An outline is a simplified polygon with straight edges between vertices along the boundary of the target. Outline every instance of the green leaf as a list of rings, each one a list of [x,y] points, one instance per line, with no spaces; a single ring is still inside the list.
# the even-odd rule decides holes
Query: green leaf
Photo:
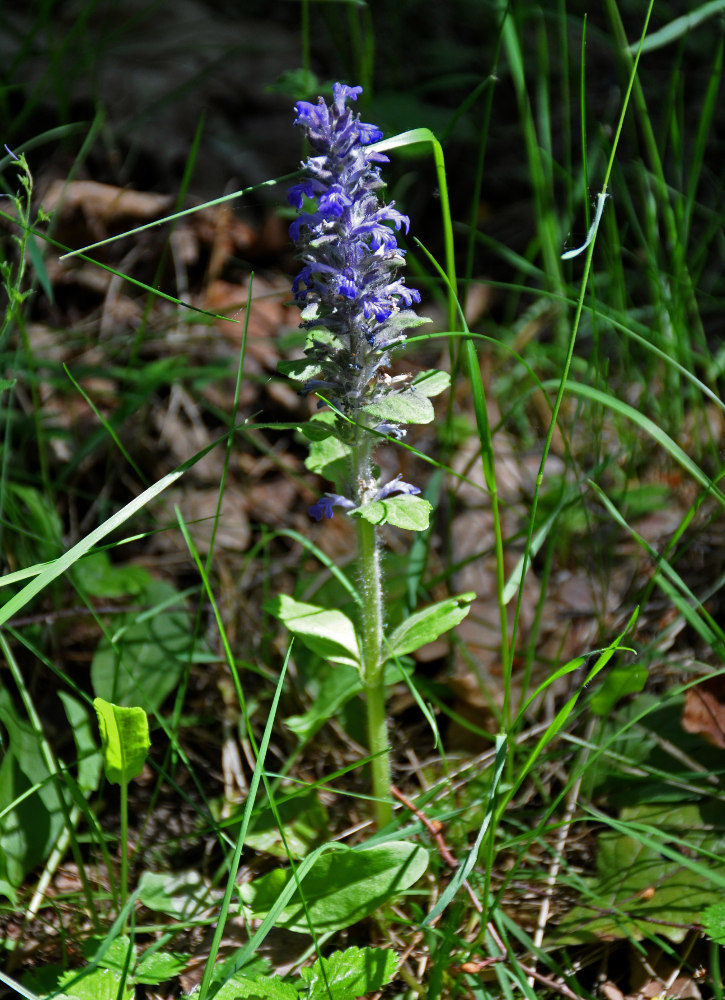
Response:
[[[48,768],[39,737],[28,722],[19,718],[17,710],[7,690],[0,685],[0,722],[7,733],[0,770],[0,879],[14,887],[19,886],[27,873],[44,860],[58,837],[65,821],[57,788]]]
[[[73,571],[76,584],[90,596],[105,598],[120,598],[132,595],[142,595],[144,591],[152,582],[152,576],[144,567],[133,564],[114,566],[105,551],[91,553],[76,563]]]
[[[97,696],[93,703],[97,714],[104,758],[104,768],[107,779],[114,784],[122,784],[138,776],[142,771],[150,746],[148,719],[144,710],[137,707],[121,707],[107,702]]]
[[[448,389],[450,385],[450,373],[437,370],[427,370],[417,375],[412,384],[417,392],[421,392],[428,397],[432,397],[437,395]]]
[[[314,733],[364,688],[359,670],[342,665],[337,665],[328,669],[328,674],[324,679],[308,711],[300,715],[292,716],[285,720],[285,724],[302,740],[309,739]],[[401,666],[390,662],[385,669],[385,684],[389,686],[401,682]],[[405,672],[409,672],[408,668],[402,667]]]
[[[428,528],[432,506],[428,501],[414,495],[402,495],[383,500],[374,501],[364,505],[350,512],[350,516],[357,516],[362,517],[375,525],[389,524],[407,530],[422,531]]]
[[[296,601],[287,595],[280,595],[265,604],[265,609],[283,622],[290,632],[299,637],[309,649],[331,662],[355,666],[359,665],[360,661],[358,640],[352,621],[343,613]]]
[[[88,711],[85,706],[66,691],[59,690],[58,695],[63,705],[78,753],[78,766],[77,783],[81,791],[88,793],[96,790],[98,786],[102,762],[102,756],[94,740]]]
[[[395,953],[388,949],[351,947],[343,951],[334,952],[327,958],[315,962],[311,968],[302,967],[300,975],[308,990],[306,994],[308,1000],[354,1000],[358,997],[366,996],[379,990],[394,978],[397,966],[397,959]]]
[[[701,915],[700,922],[702,924],[704,931],[711,940],[720,945],[725,945],[725,902],[717,902],[707,907]]]
[[[296,381],[305,382],[313,378],[318,377],[320,370],[320,362],[313,363],[306,358],[287,361],[279,361],[277,367],[280,373]]]
[[[189,920],[196,916],[204,909],[214,904],[221,893],[213,890],[205,883],[201,875],[195,871],[182,872],[175,875],[146,871],[141,876],[139,883],[139,898],[142,904],[152,911],[164,913],[179,920]]]
[[[420,846],[400,841],[359,849],[345,848],[320,855],[302,881],[302,888],[311,925],[317,933],[333,932],[360,921],[388,901],[414,884],[424,873],[428,864],[428,853]],[[254,917],[264,917],[273,908],[288,885],[294,882],[290,869],[276,869],[241,887],[241,895]],[[277,918],[276,925],[298,933],[309,933],[310,929],[299,894],[296,890]]]
[[[337,436],[329,435],[324,438],[312,441],[310,445],[308,456],[305,461],[306,467],[312,472],[320,475],[332,482],[340,489],[349,474],[349,459],[351,452],[350,447],[341,441]],[[334,413],[328,411],[323,415],[331,419],[328,423],[332,423],[337,419]]]
[[[174,977],[183,971],[187,964],[190,956],[186,954],[171,952],[157,952],[143,953],[134,971],[134,982],[149,985],[156,985]]]
[[[377,421],[404,424],[424,424],[431,423],[434,418],[434,410],[429,398],[422,392],[410,388],[387,396],[382,399],[364,407],[364,412]]]
[[[285,982],[277,975],[261,978],[254,978],[238,974],[222,986],[218,992],[214,994],[214,1000],[299,1000],[299,994],[293,985]]]
[[[334,669],[330,669],[323,681],[308,711],[303,714],[287,718],[284,723],[302,740],[308,739],[349,700],[363,688],[359,670],[351,666],[338,665]]]
[[[121,984],[121,973],[116,970],[96,968],[90,971],[75,983],[72,981],[78,977],[78,970],[72,970],[65,973],[59,978],[58,987],[62,989],[69,983],[67,995],[70,1000],[119,1000],[119,992]],[[128,979],[120,996],[120,1000],[133,1000],[135,993],[135,987]]]
[[[118,973],[122,973],[128,961],[131,969],[136,963],[136,949],[128,935],[122,934],[109,941],[105,936],[93,935],[81,942],[81,952],[87,963],[97,965],[102,968],[113,970]],[[129,962],[129,950],[131,954]]]
[[[391,656],[402,656],[418,649],[425,644],[435,641],[438,637],[460,623],[470,611],[470,606],[476,595],[471,592],[443,600],[410,616],[399,626],[391,634],[385,646],[385,652]]]
[[[285,858],[290,854],[297,859],[305,857],[321,840],[328,827],[328,816],[327,811],[318,798],[317,792],[314,790],[277,803],[277,812],[282,822],[284,840],[277,824],[277,817],[269,806],[255,814],[245,837],[245,845],[259,851]],[[333,673],[347,669],[339,666]]]
[[[707,819],[703,814],[703,807],[691,803],[673,808],[673,803],[640,805],[622,811],[618,827],[631,827],[631,835],[620,829],[606,830],[599,835],[597,849],[597,877],[587,884],[584,902],[569,912],[558,924],[555,934],[556,946],[602,940],[651,938],[652,934],[659,934],[676,942],[683,941],[690,925],[698,921],[703,910],[721,901],[725,876],[725,838],[720,830],[713,829],[713,821],[718,822],[717,808]],[[686,846],[675,843],[678,837],[686,839]],[[709,852],[710,858],[703,856],[700,851]]]
[[[617,665],[606,675],[600,687],[592,697],[590,703],[591,709],[594,714],[600,716],[607,716],[619,700],[628,694],[641,692],[647,680],[647,668],[636,661],[630,663]]]
[[[126,706],[135,705],[151,711],[159,708],[166,697],[177,685],[194,648],[198,656],[204,651],[194,644],[193,624],[178,592],[166,581],[152,580],[139,596],[139,602],[150,607],[148,611],[122,614],[113,621],[116,631],[112,637],[102,639],[93,658],[91,669],[91,678],[95,695],[113,703]]]
[[[331,437],[337,437],[337,415],[329,410],[325,410],[316,415],[305,423],[300,425],[300,431],[308,440],[316,442],[325,440]]]

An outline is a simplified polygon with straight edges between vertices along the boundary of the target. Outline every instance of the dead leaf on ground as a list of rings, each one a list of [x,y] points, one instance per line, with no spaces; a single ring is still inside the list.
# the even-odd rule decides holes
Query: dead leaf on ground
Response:
[[[701,683],[686,692],[682,721],[682,726],[687,732],[701,735],[711,745],[725,749],[725,677],[716,676],[703,679]]]

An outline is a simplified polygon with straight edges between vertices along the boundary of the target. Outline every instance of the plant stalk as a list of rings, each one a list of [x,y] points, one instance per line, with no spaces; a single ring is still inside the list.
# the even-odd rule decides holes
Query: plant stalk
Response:
[[[382,650],[383,622],[382,589],[382,570],[375,526],[363,518],[358,518],[359,559],[361,590],[363,600],[360,619],[360,631],[363,677],[367,714],[368,745],[371,757],[373,795],[375,800],[376,823],[379,829],[391,822],[393,817],[390,788],[391,782],[386,711],[386,699]]]

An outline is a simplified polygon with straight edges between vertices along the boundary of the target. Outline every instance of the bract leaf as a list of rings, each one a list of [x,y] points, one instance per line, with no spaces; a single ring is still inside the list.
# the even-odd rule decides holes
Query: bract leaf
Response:
[[[428,370],[417,375],[412,384],[416,391],[422,393],[426,396],[431,397],[435,396],[448,389],[450,385],[450,373],[437,370]]]
[[[375,420],[383,422],[392,422],[402,424],[426,424],[432,422],[434,418],[434,410],[429,398],[423,393],[410,388],[387,396],[364,407],[364,411]]]
[[[413,495],[402,495],[383,500],[374,501],[364,505],[350,512],[350,516],[357,516],[362,517],[376,525],[389,524],[409,530],[419,531],[426,530],[428,526],[432,506],[428,501]]]
[[[131,780],[141,774],[150,746],[148,718],[144,710],[138,707],[122,707],[107,702],[100,698],[95,698],[93,702],[98,718],[106,778],[115,785]]]

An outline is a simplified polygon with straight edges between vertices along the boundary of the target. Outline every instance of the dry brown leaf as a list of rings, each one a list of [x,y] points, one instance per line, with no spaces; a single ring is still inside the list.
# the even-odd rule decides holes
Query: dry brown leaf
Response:
[[[707,677],[695,687],[688,689],[685,696],[685,705],[682,718],[682,725],[686,732],[699,734],[711,745],[725,749],[725,677]]]
[[[51,183],[42,200],[43,207],[48,211],[59,211],[62,216],[67,216],[80,209],[88,219],[93,219],[107,226],[119,217],[139,220],[148,220],[161,215],[169,209],[172,203],[171,195],[143,192],[88,180],[71,181],[56,180]]]

